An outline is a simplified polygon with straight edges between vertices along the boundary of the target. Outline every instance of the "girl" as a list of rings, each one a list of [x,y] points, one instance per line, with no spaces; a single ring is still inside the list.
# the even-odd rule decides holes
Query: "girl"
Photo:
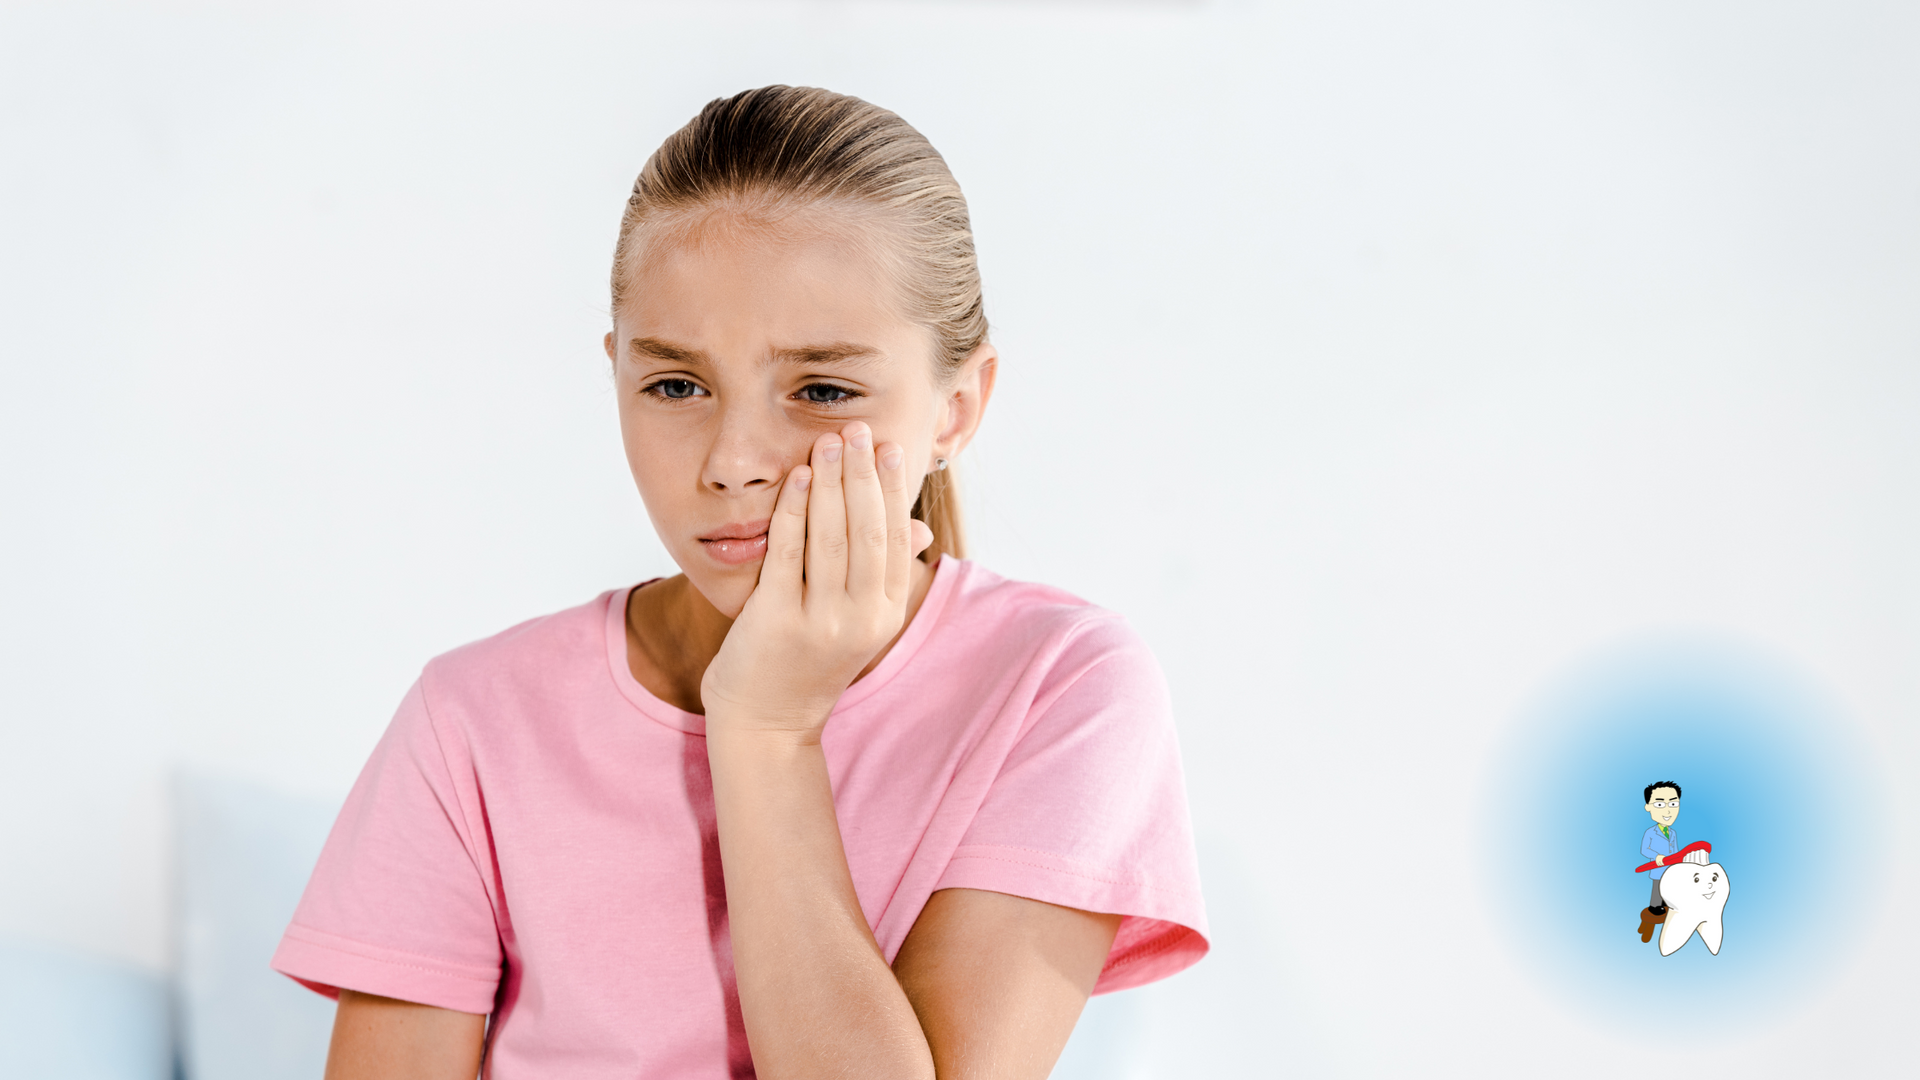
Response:
[[[428,664],[351,792],[273,965],[338,1002],[328,1078],[561,1078],[1046,1077],[1090,993],[1134,986],[1188,967],[1208,948],[1177,751],[1162,680],[1150,654],[1119,618],[1053,589],[1008,581],[965,561],[948,464],[973,438],[996,381],[965,202],[942,159],[918,132],[887,110],[828,91],[774,86],[713,102],[649,158],[628,202],[614,256],[612,360],[627,458],[654,527],[682,571],[467,645]]]

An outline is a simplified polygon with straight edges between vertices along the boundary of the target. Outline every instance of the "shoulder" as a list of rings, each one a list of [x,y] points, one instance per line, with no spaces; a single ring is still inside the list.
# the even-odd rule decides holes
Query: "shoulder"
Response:
[[[627,592],[625,588],[606,592],[586,603],[524,621],[492,635],[457,647],[430,660],[422,672],[419,687],[429,707],[476,697],[497,700],[528,694],[549,694],[572,683],[599,678],[606,666],[608,605]]]
[[[1024,702],[1030,717],[1046,711],[1107,710],[1122,704],[1142,720],[1157,723],[1171,712],[1163,673],[1146,642],[1123,616],[1056,587],[1005,578],[976,564],[955,560],[941,569],[956,574],[938,616],[939,652],[953,665],[949,675],[983,685],[1001,685],[1012,689],[1010,700]]]
[[[1124,617],[1057,587],[1007,578],[970,561],[948,559],[941,570],[955,575],[938,620],[944,629],[971,639],[994,641],[1019,648],[1024,652],[1092,660],[1119,652],[1151,658],[1150,650]]]

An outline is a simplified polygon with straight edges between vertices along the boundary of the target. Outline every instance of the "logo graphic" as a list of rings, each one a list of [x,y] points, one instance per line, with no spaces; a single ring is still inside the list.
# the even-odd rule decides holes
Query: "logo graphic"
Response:
[[[1641,854],[1653,860],[1636,867],[1635,872],[1651,872],[1650,904],[1641,911],[1639,930],[1642,943],[1651,941],[1654,927],[1660,926],[1660,955],[1668,957],[1685,945],[1696,932],[1711,953],[1718,956],[1723,936],[1723,913],[1731,888],[1724,866],[1709,860],[1712,850],[1711,842],[1699,841],[1683,846],[1676,824],[1680,808],[1681,786],[1675,781],[1656,781],[1643,789],[1646,810],[1655,823],[1642,834]]]

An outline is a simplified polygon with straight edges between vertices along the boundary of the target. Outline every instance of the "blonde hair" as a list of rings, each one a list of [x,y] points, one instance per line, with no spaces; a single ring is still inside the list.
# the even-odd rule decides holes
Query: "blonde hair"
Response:
[[[820,89],[774,85],[715,100],[653,152],[637,178],[622,218],[612,273],[612,302],[617,313],[639,258],[642,226],[688,217],[727,203],[764,212],[787,206],[830,203],[860,211],[887,241],[908,317],[931,333],[938,382],[946,382],[987,339],[988,329],[966,201],[945,162],[924,136],[894,113],[857,98]],[[942,553],[964,557],[964,537],[951,470],[927,474],[912,513],[928,525],[935,540],[922,556],[932,562]]]

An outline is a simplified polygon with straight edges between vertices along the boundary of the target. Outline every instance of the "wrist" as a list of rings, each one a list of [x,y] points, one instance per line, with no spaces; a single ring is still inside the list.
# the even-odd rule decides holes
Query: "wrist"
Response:
[[[774,712],[723,707],[707,709],[706,730],[710,753],[721,752],[776,758],[795,752],[819,747],[828,710],[813,711],[785,710]]]
[[[722,819],[737,823],[760,818],[761,826],[748,826],[748,832],[730,834],[734,847],[766,828],[779,835],[795,825],[794,807],[813,804],[822,797],[831,806],[829,769],[817,733],[737,728],[709,724],[705,751]],[[723,836],[730,826],[722,825]]]

